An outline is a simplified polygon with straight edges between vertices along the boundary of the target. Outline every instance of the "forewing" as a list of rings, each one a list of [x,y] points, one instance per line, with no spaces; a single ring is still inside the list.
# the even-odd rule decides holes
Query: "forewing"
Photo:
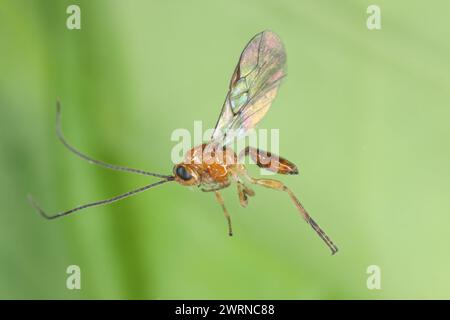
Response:
[[[240,137],[246,134],[248,130],[254,128],[265,115],[275,97],[281,80],[285,74],[284,67],[285,69],[286,55],[282,42],[276,34],[270,31],[264,31],[253,38],[247,45],[241,55],[230,82],[229,90],[211,140],[222,144],[226,144],[233,140],[234,137]]]

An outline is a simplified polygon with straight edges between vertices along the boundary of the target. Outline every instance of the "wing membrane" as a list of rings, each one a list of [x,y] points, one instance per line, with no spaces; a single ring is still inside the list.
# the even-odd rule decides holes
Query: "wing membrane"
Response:
[[[285,69],[286,55],[282,42],[276,34],[270,31],[265,31],[256,35],[247,45],[241,55],[230,82],[228,93],[212,137],[213,141],[225,145],[234,139],[244,136],[248,131],[257,125],[267,112],[271,104],[277,93],[280,82],[285,75]]]

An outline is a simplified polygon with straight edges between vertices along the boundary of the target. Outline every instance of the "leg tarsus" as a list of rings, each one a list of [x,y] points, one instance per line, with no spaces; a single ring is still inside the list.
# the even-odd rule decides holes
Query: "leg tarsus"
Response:
[[[225,218],[227,219],[228,225],[228,232],[229,236],[232,236],[233,234],[232,229],[231,218],[225,206],[224,201],[221,195],[218,191],[215,191],[216,198],[218,202],[221,206],[223,210]]]

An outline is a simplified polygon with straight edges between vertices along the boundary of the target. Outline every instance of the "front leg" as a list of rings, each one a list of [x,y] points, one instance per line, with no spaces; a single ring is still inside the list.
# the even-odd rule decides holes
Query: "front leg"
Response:
[[[224,215],[227,220],[228,224],[228,232],[229,236],[232,236],[232,230],[231,219],[229,214],[224,204],[224,201],[221,195],[218,191],[214,191],[218,202],[221,206],[224,212]]]

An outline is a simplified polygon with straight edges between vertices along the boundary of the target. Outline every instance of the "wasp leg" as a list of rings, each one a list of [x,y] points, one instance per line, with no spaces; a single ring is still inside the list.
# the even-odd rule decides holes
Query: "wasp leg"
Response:
[[[224,201],[221,195],[218,191],[214,191],[218,202],[221,206],[224,212],[224,215],[227,220],[228,224],[228,232],[229,236],[232,236],[233,232],[232,231],[231,219],[229,214],[224,204]]]
[[[286,192],[290,197],[296,206],[300,213],[307,223],[311,226],[330,249],[333,255],[339,250],[332,241],[327,235],[312,218],[304,208],[300,202],[297,198],[288,187],[287,187],[281,182],[276,180],[270,179],[257,179],[247,176],[248,180],[255,184],[263,186],[269,188]]]
[[[243,184],[242,182],[238,181],[237,184],[238,193],[241,206],[245,208],[248,204],[248,196],[254,196],[255,194],[253,190]]]
[[[241,183],[237,183],[237,187],[239,199],[240,203],[242,207],[246,207],[248,204],[248,199],[246,195],[243,190],[243,187]]]
[[[238,158],[239,162],[246,156],[250,156],[251,159],[261,168],[280,174],[294,175],[298,174],[298,170],[297,166],[293,163],[275,154],[248,146],[243,150],[241,151]]]

